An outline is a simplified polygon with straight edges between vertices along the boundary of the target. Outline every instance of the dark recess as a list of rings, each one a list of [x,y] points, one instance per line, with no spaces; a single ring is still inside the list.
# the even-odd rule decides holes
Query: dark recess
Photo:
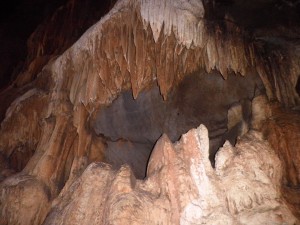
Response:
[[[16,76],[20,72],[28,54],[27,49],[27,41],[29,37],[35,30],[38,26],[51,17],[56,10],[60,7],[67,4],[69,0],[53,0],[49,1],[39,0],[19,0],[15,1],[1,1],[0,6],[0,59],[0,91],[8,85]],[[79,32],[72,34],[72,43],[66,43],[70,45],[64,47],[64,49],[68,48],[71,44],[79,38],[82,34],[87,29],[95,22],[99,20],[102,16],[106,14],[116,1],[117,0],[76,0],[76,3],[84,7],[87,5],[91,6],[88,14],[79,16],[84,21],[90,21],[93,23],[83,23]],[[62,21],[56,25],[59,26],[65,22]]]
[[[300,77],[299,75],[296,86],[296,90],[299,96],[300,96]]]
[[[145,177],[146,168],[148,159],[153,147],[160,136],[164,133],[174,142],[178,140],[182,134],[186,133],[190,129],[195,128],[202,124],[206,125],[209,131],[210,143],[210,160],[214,166],[214,157],[217,150],[227,139],[234,145],[237,137],[240,133],[244,122],[249,123],[251,115],[251,101],[254,96],[263,92],[263,86],[257,74],[250,74],[244,77],[232,74],[225,81],[217,71],[210,74],[200,71],[186,77],[169,95],[167,101],[163,100],[160,94],[159,89],[155,84],[151,89],[141,92],[136,100],[133,99],[131,91],[125,91],[109,106],[98,112],[95,121],[91,121],[91,129],[99,136],[106,140],[107,148],[105,152],[106,160],[116,168],[125,163],[131,166],[136,177],[141,179]],[[228,109],[236,105],[241,105],[243,111],[239,122],[229,130],[227,129],[228,119]]]
[[[25,59],[27,52],[26,42],[30,35],[35,29],[44,19],[52,14],[60,5],[64,4],[66,0],[53,0],[49,1],[37,0],[20,0],[16,1],[1,1],[0,6],[0,54],[1,58],[0,65],[0,90],[11,81],[12,72],[17,73]]]

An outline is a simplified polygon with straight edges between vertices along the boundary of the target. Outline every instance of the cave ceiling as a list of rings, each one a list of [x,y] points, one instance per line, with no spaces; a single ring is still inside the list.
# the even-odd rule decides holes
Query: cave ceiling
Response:
[[[89,0],[56,0],[51,2],[18,0],[0,7],[0,175],[0,225],[81,224],[275,224],[299,224],[300,213],[300,135],[300,0],[118,0],[97,1]]]

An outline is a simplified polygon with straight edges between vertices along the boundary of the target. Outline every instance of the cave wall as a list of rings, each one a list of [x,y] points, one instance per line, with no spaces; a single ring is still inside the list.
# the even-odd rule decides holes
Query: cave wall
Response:
[[[6,110],[13,101],[18,97],[24,94],[29,90],[35,87],[32,83],[45,65],[50,61],[60,55],[74,43],[89,27],[95,23],[110,10],[116,0],[95,1],[91,0],[67,0],[56,0],[46,4],[42,1],[38,0],[25,1],[19,0],[12,8],[10,12],[5,10],[3,6],[3,17],[0,23],[1,32],[0,37],[1,43],[0,52],[3,57],[0,63],[0,88],[0,100],[2,104],[0,108],[0,121],[4,119]]]
[[[143,178],[145,174],[147,162],[153,147],[155,143],[162,134],[166,134],[173,142],[178,140],[180,136],[189,130],[202,124],[206,125],[209,131],[210,143],[210,159],[214,165],[215,152],[221,147],[227,139],[234,145],[237,137],[245,133],[250,128],[251,112],[251,101],[256,95],[263,94],[265,91],[258,74],[250,74],[245,77],[238,75],[230,74],[225,81],[219,72],[214,71],[209,74],[204,71],[198,71],[185,77],[182,82],[172,89],[168,95],[167,100],[163,100],[157,85],[142,91],[135,100],[131,91],[126,91],[122,93],[114,100],[110,106],[101,109],[97,114],[95,120],[91,122],[91,128],[99,136],[105,139],[108,146],[105,155],[106,160],[114,165],[118,168],[125,163],[129,164],[132,168],[137,178]],[[240,111],[236,115],[230,112],[238,107]]]
[[[274,152],[258,132],[250,132],[241,139],[235,147],[231,146],[228,142],[219,151],[216,160],[216,169],[212,168],[209,159],[208,131],[203,124],[196,129],[192,129],[181,137],[180,141],[172,143],[166,135],[162,136],[157,143],[150,158],[147,170],[147,178],[143,180],[136,180],[129,166],[125,165],[118,171],[114,171],[109,165],[101,163],[91,163],[79,179],[70,186],[70,190],[64,189],[53,206],[51,211],[45,220],[44,224],[104,224],[108,223],[117,224],[242,224],[296,224],[296,220],[282,200],[279,193],[280,179],[282,172],[281,163]]]
[[[1,57],[0,66],[0,90],[1,90],[11,83],[20,72],[26,58],[27,52],[26,46],[27,40],[31,34],[41,22],[51,16],[56,9],[66,2],[63,0],[55,0],[50,2],[46,2],[39,0],[33,0],[27,1],[17,0],[13,2],[0,2],[0,39],[1,43],[0,50]]]
[[[93,187],[91,180],[85,185],[84,179],[100,179],[90,175],[88,164],[97,161],[110,161],[107,153],[113,152],[113,157],[129,140],[134,148],[143,150],[137,154],[124,149],[120,165],[125,155],[131,162],[133,156],[142,161],[136,163],[146,169],[142,162],[147,158],[143,152],[149,153],[150,146],[164,132],[168,133],[171,139],[175,141],[184,133],[203,122],[209,128],[211,141],[222,131],[222,138],[212,145],[220,146],[227,138],[234,142],[237,136],[248,129],[250,118],[250,107],[252,98],[265,91],[269,100],[276,101],[287,107],[295,107],[299,102],[299,97],[295,89],[299,75],[299,56],[297,51],[292,51],[294,45],[284,45],[272,42],[267,38],[255,39],[235,23],[225,20],[220,24],[211,22],[206,16],[206,6],[200,1],[186,1],[181,5],[182,1],[151,1],[147,0],[139,1],[122,0],[118,2],[111,11],[87,31],[68,49],[48,62],[41,71],[28,69],[17,77],[17,89],[0,128],[0,143],[1,159],[9,163],[1,170],[0,199],[0,207],[3,224],[38,224],[55,221],[56,213],[59,221],[65,214],[71,199],[82,194],[73,191],[83,183],[83,187]],[[281,200],[277,202],[281,195],[277,188],[279,182],[272,180],[272,175],[267,175],[268,185],[263,190],[253,189],[251,197],[258,192],[272,189],[270,210],[282,207],[283,211],[279,213],[281,220],[276,217],[274,221],[288,221],[291,225],[294,220],[289,211]],[[146,121],[155,130],[141,128],[137,123],[138,131],[133,132],[136,120],[132,118],[146,122],[143,114],[130,114],[132,109],[142,110],[154,117],[162,117],[163,124],[154,124]],[[56,48],[35,45],[36,41],[32,40],[33,61],[29,60],[33,68],[41,68],[44,63],[36,63],[35,58],[44,52],[52,52]],[[118,172],[111,170],[110,166],[100,164],[109,186]],[[212,171],[207,150],[204,157],[199,155],[197,163]],[[191,176],[191,182],[198,182],[201,176],[188,166],[186,177]],[[242,164],[236,159],[231,161],[234,173],[228,177],[238,176]],[[136,181],[143,188],[147,189],[147,185],[159,188],[150,176],[144,181]],[[174,197],[170,203],[163,199],[172,210],[176,206],[180,215],[187,203],[179,206],[172,204],[179,200]],[[249,207],[247,193],[241,192],[242,206],[241,211]],[[231,207],[220,210],[229,218],[227,223],[236,224],[230,219],[234,211]],[[139,145],[139,138],[150,139],[147,149]],[[41,28],[41,37],[51,39],[47,28]],[[134,176],[126,169],[130,182],[136,183]],[[248,135],[246,140],[253,138],[254,144],[258,141],[256,135]],[[235,187],[240,191],[243,187],[235,186],[228,193],[236,193]],[[194,154],[178,157],[188,161]],[[150,103],[154,97],[154,108],[146,110]],[[249,189],[255,180],[255,175],[252,180],[246,182]],[[153,203],[146,199],[144,203],[158,205],[162,202]],[[200,146],[192,146],[191,151],[198,151]],[[114,109],[119,110],[116,117],[112,117]],[[262,221],[269,218],[269,214],[264,214]],[[256,155],[246,157],[257,159],[260,154]],[[245,149],[254,149],[250,143]],[[276,155],[269,164],[277,161]],[[268,152],[272,155],[272,150],[265,146]],[[243,220],[247,224],[248,213]],[[120,128],[121,122],[128,126]],[[4,99],[8,96],[7,92],[2,95]],[[255,174],[249,165],[250,174]],[[24,205],[31,209],[29,214]],[[254,222],[256,217],[250,213]],[[113,142],[121,138],[120,143]],[[167,196],[173,196],[172,190]],[[59,27],[60,33],[65,30]],[[200,199],[206,198],[204,193]],[[263,204],[258,200],[258,205]],[[152,167],[150,162],[148,169]]]
[[[271,114],[268,120],[267,118],[262,125],[262,132],[266,140],[268,140],[270,144],[277,154],[283,163],[283,171],[284,175],[282,179],[282,191],[283,195],[293,211],[293,213],[299,217],[300,208],[299,199],[300,170],[299,169],[299,158],[300,122],[299,111],[290,111],[279,107],[278,104],[275,104],[270,106],[272,110],[268,112]]]
[[[97,1],[85,0],[80,0],[74,1],[70,0],[65,2],[61,6],[56,8],[55,12],[51,14],[40,24],[36,28],[27,41],[27,56],[19,76],[14,81],[14,85],[18,86],[22,86],[32,81],[47,63],[52,59],[62,54],[67,49],[91,26],[95,23],[109,11],[113,5],[114,0]]]

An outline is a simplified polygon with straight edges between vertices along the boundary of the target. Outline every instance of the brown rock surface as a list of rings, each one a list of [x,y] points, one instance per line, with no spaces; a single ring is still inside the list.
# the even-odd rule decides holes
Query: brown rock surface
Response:
[[[0,191],[0,210],[1,224],[133,224],[294,224],[296,220],[280,195],[281,180],[297,187],[299,178],[298,157],[294,146],[298,146],[299,123],[282,122],[279,118],[275,124],[263,125],[277,112],[268,106],[262,107],[261,101],[277,100],[284,106],[294,106],[300,103],[296,88],[300,72],[299,52],[293,50],[296,45],[281,45],[269,50],[269,39],[255,39],[233,22],[224,19],[222,23],[211,23],[206,16],[206,7],[201,1],[157,0],[120,0],[111,11],[92,27],[70,48],[53,60],[47,60],[57,53],[47,38],[53,30],[51,26],[40,33],[35,33],[32,38],[41,37],[42,41],[32,47],[32,55],[23,74],[19,75],[15,83],[18,87],[10,86],[1,98],[5,104],[15,99],[8,109],[0,129],[1,176]],[[203,125],[183,135],[180,141],[173,144],[165,134],[157,143],[150,158],[146,178],[138,181],[126,164],[117,171],[106,164],[93,162],[106,161],[107,137],[102,136],[93,129],[98,113],[107,108],[125,91],[131,90],[135,99],[144,91],[149,93],[156,83],[164,100],[187,77],[199,70],[206,70],[201,76],[210,76],[218,71],[228,82],[219,82],[220,90],[232,89],[232,95],[226,105],[218,98],[214,101],[214,87],[209,85],[206,95],[212,98],[195,98],[204,104],[218,104],[216,108],[226,112],[225,119],[215,123],[225,124],[222,134],[235,127],[239,129],[238,135],[246,133],[233,148],[228,142],[217,152],[215,170],[209,160],[209,140],[207,130]],[[253,80],[259,76],[268,97],[253,103],[253,128],[262,130],[283,163],[257,132],[251,131],[247,133],[251,112],[247,112],[251,101],[261,90]],[[255,90],[249,95],[227,86],[231,77],[245,75]],[[57,40],[59,52],[65,49],[70,40],[59,35],[66,30],[62,28],[53,34],[62,38]],[[191,106],[184,105],[177,109],[181,112],[190,111],[196,114],[197,102]],[[193,94],[179,95],[175,98],[181,103],[189,102],[187,98],[193,99]],[[112,147],[116,153],[121,150],[119,144],[131,142],[122,139]],[[286,126],[291,129],[291,135],[281,128]],[[74,18],[74,14],[67,14],[67,20]],[[69,8],[75,7],[70,0]],[[202,93],[197,85],[194,89]],[[270,135],[267,130],[276,132]],[[187,85],[186,91],[192,86]],[[208,108],[200,107],[202,111]],[[186,120],[191,123],[187,115]]]
[[[208,131],[202,124],[199,128],[194,129],[183,135],[179,142],[172,144],[165,134],[158,141],[152,153],[148,166],[147,176],[144,181],[136,180],[128,166],[124,166],[118,171],[113,171],[110,166],[102,163],[94,163],[88,166],[81,176],[69,187],[63,190],[53,205],[46,219],[44,224],[190,224],[295,224],[296,220],[287,207],[280,194],[280,181],[282,174],[282,166],[273,149],[264,141],[259,133],[252,131],[239,140],[237,146],[233,147],[227,143],[218,151],[216,163],[216,169],[212,169],[208,156]]]
[[[53,14],[48,16],[35,30],[30,36],[27,42],[27,47],[28,51],[26,59],[20,73],[14,83],[17,86],[22,86],[34,80],[35,78],[45,65],[52,59],[60,55],[76,41],[84,32],[88,28],[96,22],[104,15],[105,15],[112,6],[115,0],[98,2],[89,0],[68,0],[66,1],[59,1],[62,3],[59,7]]]
[[[16,175],[8,178],[0,184],[1,194],[0,209],[1,207],[1,215],[0,224],[30,224],[35,225],[42,224],[49,209],[51,205],[51,197],[50,192],[46,185],[42,182],[33,176],[25,175]]]
[[[277,105],[273,105],[271,108],[271,116],[267,119],[263,125],[262,130],[263,134],[270,143],[272,147],[276,153],[283,163],[284,173],[282,184],[282,192],[286,199],[292,207],[294,212],[297,216],[300,216],[300,148],[300,118],[299,111],[294,111],[286,110],[281,108]]]
[[[4,120],[5,111],[14,100],[33,87],[29,84],[34,81],[43,68],[47,63],[60,55],[67,49],[92,25],[108,12],[116,0],[92,1],[94,0],[56,0],[46,3],[40,0],[32,0],[29,2],[25,0],[18,0],[14,5],[15,10],[12,16],[0,20],[0,39],[2,44],[0,48],[0,53],[2,57],[0,64],[1,71],[0,72],[0,99],[1,103],[0,112],[0,121]],[[18,37],[12,37],[13,33]],[[4,12],[9,14],[11,12]]]

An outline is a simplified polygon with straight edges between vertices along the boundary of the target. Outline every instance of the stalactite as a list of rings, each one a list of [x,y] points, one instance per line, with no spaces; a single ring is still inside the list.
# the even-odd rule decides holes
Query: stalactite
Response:
[[[33,81],[16,101],[9,108],[0,130],[0,148],[2,155],[9,157],[12,151],[22,144],[30,149],[30,154],[34,154],[21,173],[7,179],[0,186],[0,209],[5,221],[14,214],[13,223],[18,223],[26,216],[26,224],[41,224],[50,209],[51,201],[56,198],[53,208],[44,224],[59,223],[65,218],[70,219],[69,209],[73,209],[77,212],[75,220],[80,224],[84,222],[93,224],[96,219],[106,216],[107,221],[120,221],[126,224],[131,216],[140,224],[149,216],[155,224],[164,221],[186,224],[202,220],[208,221],[211,214],[221,225],[225,221],[229,224],[246,223],[248,218],[255,225],[256,219],[243,210],[262,210],[259,216],[263,222],[270,218],[275,223],[285,221],[291,224],[295,221],[285,204],[281,202],[278,182],[281,166],[276,156],[257,133],[249,133],[235,148],[226,143],[217,156],[216,169],[212,168],[208,158],[208,133],[203,126],[184,135],[181,141],[174,145],[165,135],[158,143],[148,167],[148,178],[144,181],[137,181],[128,167],[123,167],[117,173],[105,164],[88,165],[93,158],[102,160],[105,147],[101,139],[106,137],[98,136],[86,127],[96,116],[100,109],[106,107],[114,101],[122,91],[131,89],[135,99],[145,90],[156,83],[164,100],[184,78],[204,68],[208,73],[218,70],[224,79],[228,79],[230,73],[240,76],[248,76],[258,73],[262,80],[270,100],[277,100],[286,106],[294,106],[299,103],[299,97],[295,89],[300,72],[299,55],[293,51],[280,48],[273,51],[266,51],[267,40],[256,40],[232,22],[223,21],[225,28],[211,23],[205,16],[202,1],[156,0],[120,0],[110,12],[94,25],[72,46],[62,54],[48,63],[34,80],[32,71],[42,64],[32,65],[24,76],[20,76],[14,83],[18,86]],[[23,204],[14,207],[9,204],[9,199],[16,200],[14,189],[19,193],[22,203],[33,190],[38,193],[29,204],[33,208],[30,215],[25,215],[24,211],[17,215]],[[90,208],[85,219],[81,220],[80,206],[89,204],[87,200],[95,201],[96,208]],[[43,91],[41,81],[46,77],[50,84]],[[242,184],[230,185],[234,177],[243,180]],[[124,199],[132,199],[127,203],[114,197],[119,194],[124,195]],[[248,170],[247,175],[239,173],[245,166]],[[279,214],[281,219],[271,217],[271,213]],[[115,205],[121,213],[111,212]],[[141,210],[135,213],[135,204],[145,211]],[[268,170],[276,170],[278,174],[272,175]],[[261,161],[260,156],[268,162],[267,166]],[[79,202],[73,202],[73,197],[79,197]],[[119,181],[127,184],[119,188]],[[271,161],[267,160],[266,153],[270,154]],[[195,209],[202,213],[194,216]],[[182,173],[178,181],[174,176]],[[267,207],[264,200],[272,202]],[[64,46],[63,38],[58,46]],[[252,159],[251,164],[247,162],[248,157]],[[226,199],[222,197],[221,193],[226,193]],[[94,195],[104,197],[93,199]],[[27,120],[33,121],[28,127]],[[249,188],[249,194],[243,188]],[[34,205],[34,201],[38,201],[39,205]],[[298,179],[290,178],[295,183]],[[251,138],[255,141],[249,144]]]

